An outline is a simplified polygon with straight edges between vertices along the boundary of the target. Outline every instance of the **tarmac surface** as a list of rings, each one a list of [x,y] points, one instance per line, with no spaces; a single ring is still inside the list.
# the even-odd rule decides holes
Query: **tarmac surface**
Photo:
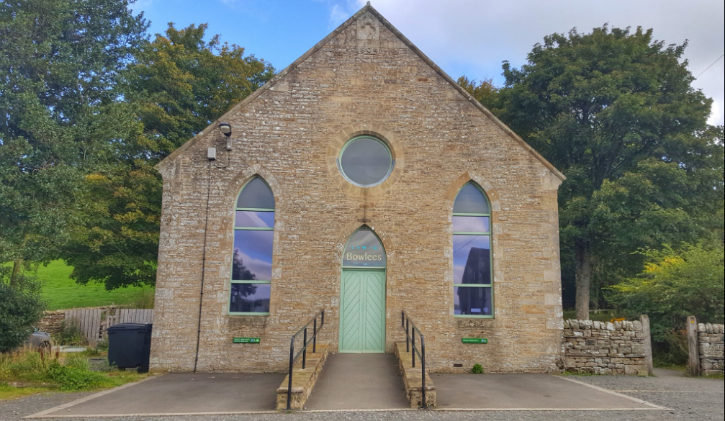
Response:
[[[543,409],[600,410],[629,409],[651,409],[660,407],[615,392],[593,388],[589,385],[570,378],[541,374],[491,374],[487,375],[473,374],[432,374],[431,378],[435,385],[437,393],[437,406],[442,409],[488,409],[524,410]]]
[[[43,414],[45,416],[82,417],[86,416],[180,414],[207,413],[222,413],[274,411],[276,403],[276,390],[284,379],[284,374],[245,374],[171,373],[124,386],[94,395],[89,399],[70,406],[62,406]]]
[[[595,387],[574,383],[578,388],[574,393],[568,392],[571,400],[587,399],[593,393],[599,393],[597,387],[643,400],[668,409],[636,410],[592,410],[572,410],[564,408],[544,410],[531,409],[507,410],[496,409],[470,410],[465,409],[451,410],[440,407],[436,410],[371,410],[305,411],[289,414],[285,413],[263,412],[239,414],[174,415],[142,416],[131,418],[119,415],[102,417],[74,416],[89,421],[169,421],[173,420],[194,421],[220,421],[253,420],[260,421],[309,420],[318,421],[341,420],[362,421],[385,420],[418,421],[481,420],[551,420],[555,421],[566,420],[608,421],[619,420],[658,421],[681,420],[723,420],[724,414],[723,379],[693,378],[685,377],[683,373],[671,370],[655,369],[656,377],[612,376],[565,376],[564,379],[572,379]],[[51,393],[7,401],[0,401],[0,420],[16,421],[40,411],[66,417],[72,406],[57,406],[72,404],[79,399],[97,396],[99,393],[84,392],[80,393]],[[203,383],[195,383],[197,394],[207,397]],[[563,378],[552,377],[552,391],[560,386]],[[125,387],[130,388],[139,387],[152,380]],[[87,402],[125,390],[116,390]],[[134,402],[125,402],[126,407],[132,407]],[[192,402],[200,402],[191,393]],[[495,377],[491,374],[484,374],[479,377]],[[161,380],[165,377],[154,377],[153,380]]]
[[[398,409],[410,408],[406,397],[404,384],[397,367],[397,361],[394,354],[330,354],[322,370],[311,395],[306,405],[306,409],[313,410]]]

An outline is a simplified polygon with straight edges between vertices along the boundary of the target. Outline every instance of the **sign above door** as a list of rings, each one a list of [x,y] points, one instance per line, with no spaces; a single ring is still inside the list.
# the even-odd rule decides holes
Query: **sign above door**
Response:
[[[354,234],[346,246],[343,256],[343,267],[378,267],[382,268],[386,267],[386,256],[382,245],[376,234],[367,227],[363,227]]]

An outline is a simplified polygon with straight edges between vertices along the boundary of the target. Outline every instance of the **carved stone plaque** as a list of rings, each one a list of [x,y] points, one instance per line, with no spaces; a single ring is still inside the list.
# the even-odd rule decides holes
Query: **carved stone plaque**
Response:
[[[380,44],[379,37],[379,20],[368,14],[357,20],[357,52],[360,54],[378,54]]]

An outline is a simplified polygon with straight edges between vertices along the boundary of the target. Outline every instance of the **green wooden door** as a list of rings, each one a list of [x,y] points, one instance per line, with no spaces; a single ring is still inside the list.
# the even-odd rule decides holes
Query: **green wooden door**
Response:
[[[383,353],[385,349],[385,270],[364,270],[342,269],[341,313],[339,351],[353,353]]]

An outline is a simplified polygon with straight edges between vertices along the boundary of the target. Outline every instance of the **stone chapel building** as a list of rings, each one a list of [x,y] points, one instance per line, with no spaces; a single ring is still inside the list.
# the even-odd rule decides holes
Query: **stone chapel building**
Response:
[[[554,372],[561,357],[562,318],[557,193],[564,176],[464,90],[368,4],[270,81],[164,160],[157,167],[163,178],[163,201],[151,362],[152,371],[247,372],[283,371],[287,368],[290,337],[319,311],[325,309],[325,324],[319,340],[329,341],[332,352],[391,352],[395,341],[404,340],[400,311],[406,311],[426,336],[427,366],[434,372],[468,371],[477,362],[488,372]],[[463,338],[488,338],[488,344],[465,344]],[[258,343],[235,343],[234,338],[259,338]]]

